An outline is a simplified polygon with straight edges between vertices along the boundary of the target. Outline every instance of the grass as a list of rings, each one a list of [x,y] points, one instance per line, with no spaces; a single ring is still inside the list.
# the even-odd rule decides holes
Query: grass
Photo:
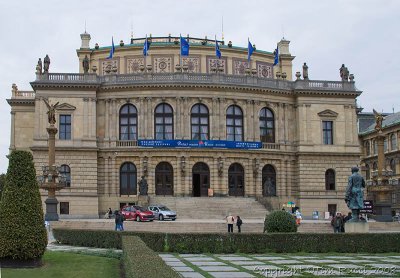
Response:
[[[88,255],[55,251],[46,251],[43,258],[44,265],[40,268],[20,269],[1,269],[1,273],[0,277],[11,278],[19,278],[23,277],[38,278],[45,278],[49,277],[66,278],[80,277],[91,278],[120,277],[120,261],[115,258],[110,258],[99,256]]]

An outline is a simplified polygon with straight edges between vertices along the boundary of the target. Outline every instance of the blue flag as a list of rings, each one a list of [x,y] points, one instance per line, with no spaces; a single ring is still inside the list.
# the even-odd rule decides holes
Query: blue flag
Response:
[[[275,54],[274,59],[274,64],[273,64],[274,66],[278,64],[279,62],[279,54],[278,45],[274,53]]]
[[[150,47],[150,43],[147,38],[147,34],[146,37],[144,44],[143,50],[143,54],[144,56],[148,56],[148,52]]]
[[[111,46],[109,57],[108,55],[107,59],[112,59],[115,51],[115,45],[114,47],[113,36],[112,39],[112,48]]]
[[[181,56],[188,56],[189,54],[189,45],[188,41],[180,36],[180,48]]]
[[[221,53],[220,48],[216,39],[215,37],[215,44],[216,58],[217,56],[219,60],[221,57]]]
[[[250,58],[254,51],[255,50],[250,41],[248,39],[248,61],[250,61]]]

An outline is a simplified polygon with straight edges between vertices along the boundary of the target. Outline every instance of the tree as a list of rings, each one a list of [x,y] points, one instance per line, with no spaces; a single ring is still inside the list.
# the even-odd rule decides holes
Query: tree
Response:
[[[1,200],[2,192],[4,188],[5,183],[5,179],[6,175],[4,174],[0,174],[0,202]]]
[[[285,211],[273,211],[273,212],[266,216],[264,223],[264,232],[271,233],[284,233],[297,232],[297,227],[296,222],[293,216],[289,213]]]
[[[9,156],[9,164],[6,177],[6,182],[4,187],[0,205],[0,259],[5,260],[30,261],[35,261],[40,260],[44,253],[47,245],[47,235],[44,223],[42,205],[32,155],[30,152],[22,151],[13,151]]]

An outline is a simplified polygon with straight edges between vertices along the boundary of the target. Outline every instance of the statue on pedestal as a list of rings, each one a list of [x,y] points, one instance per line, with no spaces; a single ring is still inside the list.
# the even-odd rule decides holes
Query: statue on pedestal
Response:
[[[43,70],[42,63],[41,57],[40,59],[39,57],[38,63],[36,67],[36,73],[38,74],[42,74],[42,68]]]
[[[55,105],[52,104],[51,106],[49,103],[45,98],[44,101],[48,109],[47,113],[48,115],[48,122],[52,125],[54,125],[56,122],[55,115],[55,111],[59,103],[58,101]]]
[[[308,67],[306,63],[304,63],[303,66],[303,78],[304,80],[308,80],[309,79],[308,76]]]
[[[48,73],[49,71],[50,59],[48,55],[46,54],[45,58],[44,59],[44,73]]]
[[[148,184],[146,179],[145,176],[142,176],[140,181],[138,182],[139,190],[140,195],[146,196],[148,191]]]
[[[84,72],[86,75],[89,71],[89,59],[86,54],[85,57],[82,62]]]
[[[343,63],[340,69],[340,76],[343,82],[344,81],[348,81],[349,75],[349,70],[345,66]]]
[[[364,202],[363,204],[364,199],[363,188],[365,188],[365,182],[363,177],[358,173],[359,169],[358,167],[351,167],[352,175],[348,179],[348,185],[346,189],[345,198],[346,203],[348,208],[352,210],[352,218],[348,222],[360,222],[359,216],[360,210],[364,208]]]
[[[383,131],[382,130],[383,117],[381,113],[378,113],[374,108],[373,111],[375,118],[376,123],[375,128],[375,130],[379,132],[379,131]]]

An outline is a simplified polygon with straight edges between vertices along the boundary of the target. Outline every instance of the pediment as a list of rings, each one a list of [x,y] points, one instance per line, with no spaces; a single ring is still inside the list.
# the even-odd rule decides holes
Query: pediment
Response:
[[[325,109],[327,110],[324,110],[318,113],[319,116],[322,117],[336,118],[338,116],[338,112],[337,114],[336,112],[329,109]]]
[[[65,111],[69,111],[77,109],[76,108],[76,107],[70,104],[66,103],[63,103],[57,106],[57,110]]]

